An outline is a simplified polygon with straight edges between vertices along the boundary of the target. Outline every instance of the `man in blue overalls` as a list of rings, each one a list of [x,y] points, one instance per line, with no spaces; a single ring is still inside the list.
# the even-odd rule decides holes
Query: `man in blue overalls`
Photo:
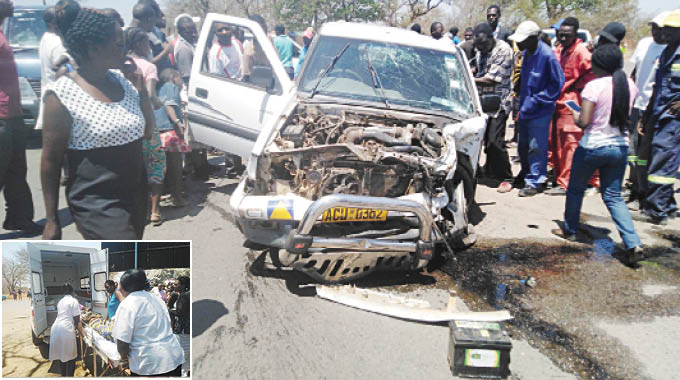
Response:
[[[669,218],[675,217],[677,207],[673,190],[677,172],[680,167],[680,10],[675,10],[668,15],[664,21],[663,33],[668,45],[659,57],[658,68],[656,74],[652,100],[647,111],[648,116],[652,118],[655,127],[652,143],[651,160],[649,164],[648,179],[649,186],[646,200],[643,210],[645,217],[645,221],[663,225],[667,224]]]

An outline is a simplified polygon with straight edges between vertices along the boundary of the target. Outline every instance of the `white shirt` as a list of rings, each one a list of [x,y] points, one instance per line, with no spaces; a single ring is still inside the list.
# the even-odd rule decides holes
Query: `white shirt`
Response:
[[[237,42],[232,40],[231,46],[222,46],[216,41],[211,48],[209,53],[208,62],[209,72],[213,74],[224,76],[228,78],[240,80],[242,79],[242,66],[243,58],[241,50]]]
[[[67,55],[66,49],[65,49],[59,36],[54,33],[47,31],[42,36],[39,47],[39,54],[41,62],[41,87],[44,88],[56,80],[56,72],[58,68],[56,64],[60,57]],[[36,128],[41,129],[42,127],[43,102],[41,100],[40,104],[38,120],[36,122]]]
[[[634,106],[636,109],[645,110],[650,100],[652,95],[657,62],[660,55],[666,46],[654,42],[652,37],[646,37],[639,41],[631,59],[636,68],[636,84],[640,92],[635,102]]]
[[[78,301],[70,295],[66,295],[57,303],[57,317],[51,329],[49,351],[49,360],[59,360],[65,362],[75,359],[77,356],[77,350],[75,334],[75,327],[73,322],[73,318],[80,315],[80,305]]]
[[[183,351],[171,329],[170,317],[166,306],[161,299],[145,291],[136,291],[128,295],[119,305],[116,316],[117,319],[111,335],[116,339],[129,343],[130,347],[129,359],[130,369],[134,373],[142,375],[148,375],[168,373],[185,362]]]

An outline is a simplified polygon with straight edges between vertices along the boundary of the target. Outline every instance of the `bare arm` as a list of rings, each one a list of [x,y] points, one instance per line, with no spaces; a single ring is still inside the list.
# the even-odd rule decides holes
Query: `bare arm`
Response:
[[[123,301],[125,297],[122,294],[119,290],[116,290],[115,293],[116,297],[119,301]]]
[[[42,236],[43,240],[61,239],[61,228],[57,213],[59,200],[59,186],[62,164],[69,140],[72,120],[70,115],[55,94],[48,94],[45,98],[43,129],[42,135],[43,139],[43,147],[41,159],[41,181],[46,212],[46,224]]]
[[[125,360],[128,356],[130,351],[130,347],[129,343],[127,343],[119,339],[117,339],[117,350],[121,356],[121,360]]]
[[[584,129],[588,127],[592,121],[595,105],[593,102],[584,99],[582,104],[581,113],[572,110],[573,115],[576,123],[580,128]]]
[[[156,92],[156,88],[157,80],[153,79],[150,79],[145,82],[146,88],[146,90],[148,94],[154,109],[162,108],[163,104],[157,96]]]
[[[144,82],[142,75],[135,72],[126,72],[125,76],[135,87],[138,90],[140,99],[140,105],[145,121],[144,139],[149,139],[153,136],[153,132],[155,128],[155,120],[153,112],[153,108],[150,97]]]
[[[78,330],[80,332],[81,336],[85,336],[81,321],[80,316],[75,316],[74,318],[73,316],[74,322],[74,324]]]
[[[173,47],[170,43],[166,43],[162,45],[164,46],[164,48],[157,56],[153,57],[152,62],[154,64],[158,64],[162,59],[168,55],[173,48]]]

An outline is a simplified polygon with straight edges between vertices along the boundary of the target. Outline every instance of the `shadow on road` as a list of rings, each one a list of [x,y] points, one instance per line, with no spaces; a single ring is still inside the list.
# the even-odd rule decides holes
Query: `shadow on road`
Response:
[[[221,317],[228,314],[229,310],[225,307],[223,303],[215,300],[207,299],[192,302],[193,311],[192,316],[192,338],[199,336],[207,330]]]
[[[62,208],[57,212],[60,223],[63,228],[72,225],[73,221],[72,217],[68,208]],[[13,231],[0,234],[0,240],[19,239],[37,236],[39,235],[31,235],[25,234],[19,231]],[[45,218],[35,221],[38,225],[44,226],[46,222]]]
[[[306,286],[315,283],[312,279],[303,273],[287,268],[270,268],[265,265],[265,259],[269,251],[265,250],[257,257],[249,267],[250,274],[257,276],[284,280],[287,289],[293,294],[303,297],[311,297],[316,296],[316,288],[313,286]]]

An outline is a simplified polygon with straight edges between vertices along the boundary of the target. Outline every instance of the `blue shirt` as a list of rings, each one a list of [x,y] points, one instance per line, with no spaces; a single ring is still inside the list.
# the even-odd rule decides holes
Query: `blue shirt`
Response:
[[[454,36],[452,40],[455,45],[456,43],[456,45],[460,44],[461,41],[460,40],[457,36]]]
[[[301,68],[303,64],[304,60],[308,48],[309,47],[305,46],[301,49],[299,56],[299,60],[296,69],[295,67],[294,77],[297,77]]]
[[[544,117],[554,112],[556,102],[560,95],[565,80],[563,71],[552,49],[546,44],[539,42],[536,50],[532,55],[528,50],[524,52],[521,71],[520,104],[520,119],[532,119]]]
[[[665,56],[667,48],[661,54],[659,58],[657,70],[655,76],[655,83],[653,89],[653,117],[659,120],[668,119],[680,119],[680,117],[672,115],[668,112],[668,108],[671,103],[680,100],[680,48],[679,46],[669,60],[665,62]],[[660,124],[656,123],[657,127]]]
[[[114,293],[110,298],[108,304],[107,309],[108,307],[108,313],[109,319],[113,318],[115,315],[119,305],[120,305],[120,301],[117,298],[115,292]]]
[[[166,82],[161,87],[158,94],[159,99],[163,104],[164,106],[154,111],[156,120],[156,125],[159,132],[163,132],[173,130],[176,125],[170,120],[165,107],[170,106],[174,108],[177,117],[181,121],[183,117],[181,109],[180,90],[173,82]]]
[[[280,59],[284,67],[293,67],[292,59],[294,54],[294,46],[293,42],[291,38],[285,35],[280,35],[274,38],[274,45],[278,53]]]

